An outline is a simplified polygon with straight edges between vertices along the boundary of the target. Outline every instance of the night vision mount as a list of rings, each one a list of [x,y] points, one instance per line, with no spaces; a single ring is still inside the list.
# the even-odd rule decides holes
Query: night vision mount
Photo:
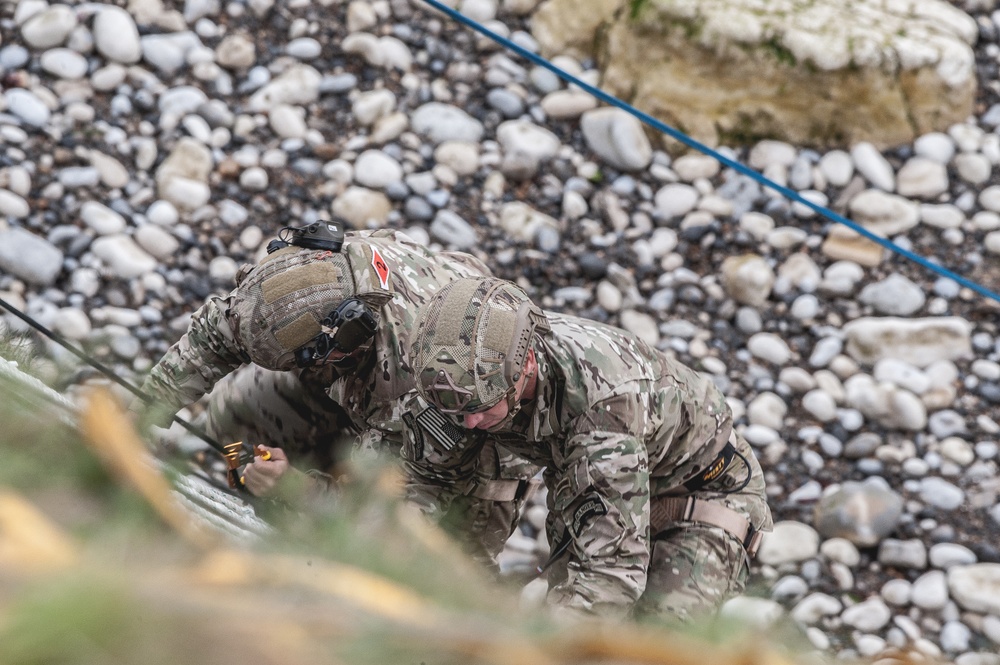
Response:
[[[267,247],[268,254],[283,248],[290,246],[339,252],[343,245],[345,236],[343,220],[332,220],[330,221],[319,221],[300,227],[287,226],[281,229],[277,239],[271,240]]]

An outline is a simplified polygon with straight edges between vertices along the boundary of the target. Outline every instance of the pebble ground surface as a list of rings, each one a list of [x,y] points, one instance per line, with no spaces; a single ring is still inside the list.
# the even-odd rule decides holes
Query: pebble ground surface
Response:
[[[189,0],[175,3],[133,0],[126,11],[110,3],[21,0],[0,4],[0,295],[136,382],[185,329],[190,313],[210,295],[228,292],[240,263],[255,261],[279,228],[340,215],[357,227],[398,227],[428,245],[474,252],[546,307],[621,325],[714,377],[765,467],[776,526],[755,563],[751,593],[725,608],[762,622],[793,621],[823,657],[879,659],[901,653],[971,665],[1000,664],[1000,474],[1000,338],[997,302],[904,259],[851,241],[835,224],[699,154],[671,155],[627,118],[602,112],[585,95],[414,1]],[[956,4],[976,19],[981,31],[975,50],[980,89],[969,120],[883,152],[867,144],[823,151],[771,141],[723,152],[987,289],[1000,290],[1000,75],[1000,14],[989,0]],[[465,0],[461,10],[530,49],[532,0]],[[505,570],[519,570],[544,558],[544,505],[538,496],[500,561]],[[67,354],[51,346],[53,377],[65,385],[84,379]],[[560,66],[597,83],[595,64],[561,57]],[[8,315],[2,324],[16,331],[24,327]]]

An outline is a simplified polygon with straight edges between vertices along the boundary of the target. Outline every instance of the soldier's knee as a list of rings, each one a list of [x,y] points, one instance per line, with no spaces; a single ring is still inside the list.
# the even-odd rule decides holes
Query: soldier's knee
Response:
[[[636,607],[636,615],[654,615],[685,621],[714,612],[727,600],[744,591],[749,574],[749,566],[745,551],[737,539],[719,527],[699,524],[690,524],[669,530],[653,543],[646,588]]]

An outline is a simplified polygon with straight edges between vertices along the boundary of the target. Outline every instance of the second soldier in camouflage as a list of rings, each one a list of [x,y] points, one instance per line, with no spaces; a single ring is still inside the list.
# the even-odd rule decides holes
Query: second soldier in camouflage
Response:
[[[484,450],[499,445],[543,467],[549,513],[546,527],[552,552],[548,574],[549,601],[563,612],[621,616],[629,613],[687,619],[710,611],[743,590],[761,532],[772,526],[761,470],[748,444],[732,430],[732,416],[723,396],[711,381],[625,331],[596,322],[539,310],[515,284],[492,278],[468,278],[448,284],[421,312],[412,354],[419,395],[405,399],[403,420],[407,425],[404,456],[409,474],[408,494],[432,515],[444,516],[453,500],[464,495],[478,474]]]

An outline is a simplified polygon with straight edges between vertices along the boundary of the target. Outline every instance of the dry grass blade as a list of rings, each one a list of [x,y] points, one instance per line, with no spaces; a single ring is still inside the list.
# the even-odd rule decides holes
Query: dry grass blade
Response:
[[[41,573],[64,569],[76,563],[79,557],[78,548],[71,538],[26,500],[16,493],[0,488],[0,566],[24,572]]]
[[[145,446],[136,433],[134,427],[116,400],[106,391],[95,389],[90,393],[81,418],[81,429],[88,442],[102,460],[118,475],[144,496],[165,522],[191,543],[202,548],[210,548],[218,543],[217,537],[191,520],[188,514],[178,504],[171,491],[170,484],[157,470]]]
[[[194,577],[206,583],[221,585],[295,587],[308,589],[336,597],[378,617],[402,623],[426,627],[442,621],[444,614],[425,599],[412,591],[366,571],[347,565],[303,556],[258,554],[229,550],[218,550],[210,554],[194,573]]]
[[[567,663],[625,662],[636,665],[704,665],[707,661],[714,665],[794,665],[793,661],[773,651],[761,647],[741,645],[738,651],[731,647],[709,645],[676,632],[663,635],[656,634],[649,629],[639,630],[627,626],[595,623],[594,625],[549,642],[547,648],[548,653],[561,654]]]

